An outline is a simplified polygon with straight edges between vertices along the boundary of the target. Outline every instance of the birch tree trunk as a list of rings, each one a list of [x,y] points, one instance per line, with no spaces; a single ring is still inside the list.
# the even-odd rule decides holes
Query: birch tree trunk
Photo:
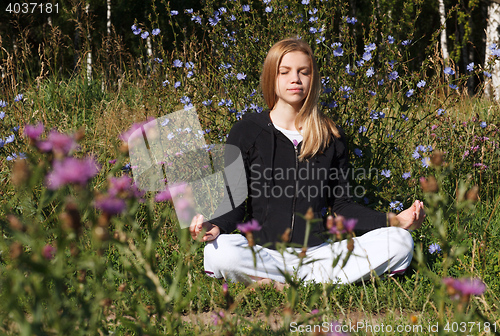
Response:
[[[87,31],[87,39],[89,47],[87,54],[86,71],[88,83],[89,85],[92,80],[92,52],[90,40],[91,40],[90,33],[91,32]],[[87,2],[85,9],[87,17],[88,20],[88,17],[90,4],[88,3]]]
[[[447,45],[446,23],[446,15],[445,11],[444,0],[439,0],[439,9],[440,21],[442,28],[440,36],[440,40],[442,51],[443,60],[444,60],[446,64],[446,60],[450,57],[449,56]]]
[[[492,50],[498,48],[499,40],[500,12],[500,4],[495,2],[491,1],[488,10],[488,16],[486,32],[486,51],[484,68],[488,68],[488,63],[492,56]],[[486,85],[485,92],[487,97],[498,100],[500,99],[500,61],[496,59],[491,70],[491,81]],[[496,44],[496,48],[493,45]]]

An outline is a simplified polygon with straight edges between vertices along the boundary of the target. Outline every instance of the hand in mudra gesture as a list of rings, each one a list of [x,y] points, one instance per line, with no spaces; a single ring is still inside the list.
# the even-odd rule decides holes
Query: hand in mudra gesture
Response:
[[[220,228],[212,223],[203,221],[203,215],[196,215],[192,220],[189,229],[191,235],[194,240],[198,239],[199,241],[206,242],[215,240],[220,233]],[[201,237],[200,232],[205,232]]]

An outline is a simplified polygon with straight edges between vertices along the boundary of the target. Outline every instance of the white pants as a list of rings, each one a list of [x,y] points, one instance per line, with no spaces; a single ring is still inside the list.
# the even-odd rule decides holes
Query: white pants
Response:
[[[387,227],[374,230],[354,239],[354,248],[346,264],[342,268],[343,260],[348,253],[347,240],[333,243],[325,243],[308,249],[301,267],[297,270],[300,260],[298,256],[291,253],[295,250],[296,254],[300,253],[300,248],[289,248],[283,253],[257,245],[254,247],[256,264],[246,238],[239,234],[221,234],[213,241],[207,244],[204,250],[204,267],[207,275],[218,278],[224,278],[228,281],[250,284],[254,281],[249,276],[268,278],[285,284],[285,278],[280,271],[287,272],[292,275],[296,273],[298,277],[308,282],[324,283],[332,281],[341,284],[352,283],[370,278],[372,271],[379,276],[387,272],[391,274],[404,272],[411,262],[413,254],[413,240],[409,231],[395,227]],[[341,254],[340,260],[337,264],[333,265],[334,260]]]

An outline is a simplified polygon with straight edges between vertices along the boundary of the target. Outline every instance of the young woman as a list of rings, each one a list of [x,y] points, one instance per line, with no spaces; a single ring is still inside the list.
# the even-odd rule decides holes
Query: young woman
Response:
[[[204,265],[207,275],[232,281],[241,281],[249,284],[255,281],[266,282],[270,280],[285,283],[283,272],[294,273],[306,281],[350,283],[369,278],[372,272],[378,274],[403,272],[412,260],[413,242],[411,235],[407,230],[419,228],[425,216],[422,202],[418,201],[390,221],[394,226],[388,226],[388,216],[357,204],[351,201],[352,190],[347,179],[349,172],[346,139],[343,130],[318,110],[318,102],[321,88],[318,68],[310,46],[300,39],[290,38],[278,42],[270,50],[265,60],[261,77],[262,92],[270,110],[260,113],[247,114],[231,128],[227,143],[239,147],[244,161],[248,188],[247,204],[242,204],[227,214],[205,223],[202,216],[196,216],[191,223],[190,230],[192,237],[207,242],[204,252]],[[365,234],[353,239],[355,248],[343,268],[341,262],[333,264],[337,256],[342,254],[341,261],[348,254],[347,240],[332,243],[325,234],[326,228],[324,222],[313,226],[307,244],[306,256],[298,270],[300,248],[289,247],[283,254],[277,251],[275,243],[284,239],[293,244],[304,244],[307,223],[299,214],[305,214],[311,207],[315,218],[321,218],[328,207],[334,215],[357,219],[356,232]],[[244,218],[246,212],[261,225],[261,229],[252,233],[256,259],[253,255],[246,237],[240,234],[230,234]]]

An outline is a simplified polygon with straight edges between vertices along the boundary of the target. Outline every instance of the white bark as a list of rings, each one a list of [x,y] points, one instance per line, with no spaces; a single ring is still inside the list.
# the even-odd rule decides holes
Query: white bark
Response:
[[[89,86],[92,79],[92,54],[90,40],[90,33],[88,33],[87,37],[89,45],[89,49],[87,55],[87,60],[86,64],[87,76]],[[88,3],[87,2],[85,9],[87,16],[89,12],[89,10],[90,4]]]
[[[111,32],[111,0],[107,0],[107,31],[108,37],[110,36]]]
[[[447,46],[446,23],[446,15],[445,11],[444,0],[439,0],[439,9],[440,21],[442,28],[440,36],[440,40],[442,51],[443,60],[446,62],[446,61],[449,57]]]
[[[500,13],[500,4],[494,2],[490,2],[488,9],[488,17],[486,33],[486,49],[485,62],[484,67],[488,70],[488,63],[491,59],[492,53],[492,48],[493,44],[496,44],[498,49],[499,39]],[[485,90],[487,97],[497,99],[495,100],[500,100],[500,60],[496,59],[494,62],[493,68],[491,70],[491,79],[487,84]]]

